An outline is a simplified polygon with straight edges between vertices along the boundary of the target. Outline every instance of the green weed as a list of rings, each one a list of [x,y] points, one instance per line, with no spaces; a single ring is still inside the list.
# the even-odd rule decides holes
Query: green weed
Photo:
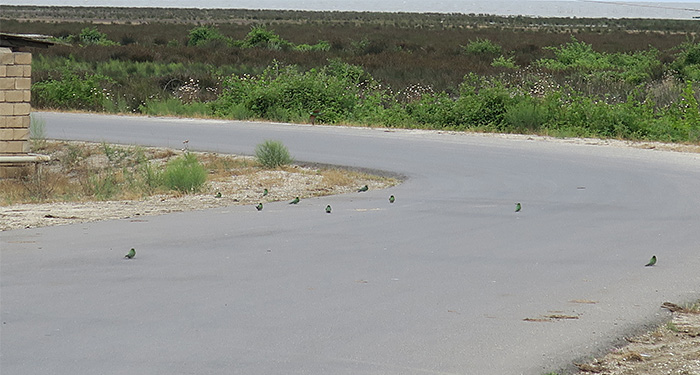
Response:
[[[287,148],[281,142],[272,140],[267,140],[256,146],[255,153],[257,160],[263,167],[271,169],[286,165],[291,163],[292,159]]]
[[[93,197],[98,200],[108,200],[116,196],[120,190],[118,174],[112,169],[108,170],[90,173],[82,179],[81,184],[86,195]]]
[[[47,142],[46,138],[45,127],[45,121],[32,115],[30,125],[30,135],[31,149],[34,151],[38,151],[46,147]]]
[[[196,156],[190,153],[185,153],[184,155],[170,161],[161,176],[162,182],[168,189],[178,191],[182,193],[187,193],[198,192],[204,185],[207,179],[207,172],[199,162]]]

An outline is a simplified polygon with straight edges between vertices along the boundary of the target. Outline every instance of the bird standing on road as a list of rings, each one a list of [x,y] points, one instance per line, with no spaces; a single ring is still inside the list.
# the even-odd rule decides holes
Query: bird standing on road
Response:
[[[125,258],[130,259],[134,258],[136,254],[135,249],[133,248],[131,248],[127,254],[126,253]]]
[[[364,192],[368,191],[368,185],[365,185],[359,189],[358,188],[358,192]]]
[[[330,214],[332,210],[331,205],[327,205],[325,209],[325,212],[329,214]]]
[[[288,203],[291,204],[298,204],[300,201],[299,197],[296,197],[295,199]]]
[[[654,266],[656,264],[657,260],[656,256],[654,255],[653,255],[650,260],[645,266]]]
[[[521,205],[522,204],[518,202],[517,204],[516,202],[516,207],[515,212],[520,212],[522,207]]]
[[[392,203],[396,202],[395,201],[395,196],[393,195],[392,194],[389,198],[389,202]]]
[[[215,197],[216,198],[221,198],[222,196],[222,195],[220,191],[217,191]]]
[[[258,211],[261,211],[263,209],[263,205],[261,202],[259,203],[255,206]]]

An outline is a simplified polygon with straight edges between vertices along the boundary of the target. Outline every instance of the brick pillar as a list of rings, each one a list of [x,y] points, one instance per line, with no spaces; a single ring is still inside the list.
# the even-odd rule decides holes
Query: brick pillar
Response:
[[[19,52],[0,53],[0,155],[26,155],[29,151],[30,102],[31,94],[31,54]]]
[[[11,177],[20,177],[31,172],[32,164],[47,160],[41,155],[29,155],[30,116],[31,108],[30,102],[31,96],[31,54],[22,52],[12,52],[6,49],[0,49],[0,178]]]

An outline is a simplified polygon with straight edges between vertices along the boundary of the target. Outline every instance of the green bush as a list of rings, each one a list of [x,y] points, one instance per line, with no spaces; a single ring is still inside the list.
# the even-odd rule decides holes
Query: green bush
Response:
[[[262,143],[257,145],[255,149],[255,153],[257,160],[263,167],[272,169],[292,163],[292,159],[287,148],[279,141],[267,140]]]
[[[234,45],[243,48],[265,48],[273,50],[278,50],[292,48],[293,44],[288,41],[283,39],[272,31],[263,26],[253,26],[250,31],[243,40],[233,42]]]
[[[677,76],[682,79],[697,81],[700,81],[700,43],[694,43],[686,42],[680,46],[681,51],[676,55],[676,59],[670,66]]]
[[[50,79],[45,81],[37,82],[32,85],[32,97],[33,105],[45,108],[92,110],[97,111],[103,109],[107,97],[101,86],[105,82],[110,82],[110,79],[100,75],[96,75],[86,74],[83,78],[74,73],[66,70],[60,80]]]
[[[455,102],[448,95],[444,93],[430,94],[423,95],[420,100],[405,104],[405,110],[407,115],[415,122],[423,127],[434,128],[453,128],[460,125],[461,120],[455,110]]]
[[[514,57],[505,58],[505,57],[501,55],[493,60],[491,64],[494,67],[500,67],[510,69],[517,69],[517,66],[514,61]]]
[[[508,130],[518,132],[532,132],[540,129],[547,121],[549,117],[549,113],[547,109],[539,100],[532,99],[525,97],[513,106],[508,107],[504,115],[504,120],[509,127]]]
[[[455,104],[455,109],[458,113],[464,128],[472,128],[487,129],[499,131],[503,130],[503,121],[505,114],[507,108],[515,102],[511,94],[500,81],[491,82],[478,78],[473,82],[474,76],[470,76],[460,87],[460,95]]]
[[[96,27],[88,28],[83,28],[78,36],[71,39],[71,41],[76,41],[82,45],[114,46],[119,44],[115,42],[108,39],[106,34],[99,32]]]
[[[189,31],[188,38],[188,45],[193,46],[205,46],[215,41],[231,42],[229,41],[231,40],[225,37],[215,28],[207,26],[201,26],[193,28]]]
[[[658,58],[658,51],[654,49],[636,52],[631,54],[621,53],[612,54],[595,52],[590,44],[578,41],[573,36],[571,42],[559,47],[544,47],[544,49],[553,51],[556,58],[550,59],[545,58],[535,61],[534,65],[557,71],[571,70],[609,80],[621,80],[631,83],[640,83],[648,80],[661,71],[661,63]]]
[[[200,164],[196,156],[190,153],[185,153],[184,155],[168,162],[165,171],[162,172],[162,182],[168,189],[178,191],[182,193],[187,193],[198,192],[203,186],[207,179],[207,172],[204,167]]]
[[[231,76],[224,80],[222,93],[212,105],[214,114],[225,117],[233,117],[232,112],[251,112],[254,117],[272,119],[278,121],[308,121],[311,112],[318,112],[317,123],[334,123],[347,119],[353,111],[359,100],[358,79],[351,67],[344,69],[313,69],[303,73],[295,66],[282,67],[275,63],[258,76],[238,75]]]
[[[474,41],[470,41],[466,46],[462,46],[465,53],[473,55],[496,55],[501,53],[502,49],[500,45],[496,44],[489,40],[485,39],[478,38]]]

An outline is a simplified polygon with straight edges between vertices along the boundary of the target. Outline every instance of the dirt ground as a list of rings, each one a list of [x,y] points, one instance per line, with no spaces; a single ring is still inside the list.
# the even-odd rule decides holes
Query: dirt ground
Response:
[[[602,358],[595,359],[589,362],[576,364],[582,374],[625,375],[700,375],[700,301],[690,308],[684,308],[671,304],[665,303],[671,311],[676,310],[671,321],[655,330],[632,338],[627,338],[628,344],[623,347],[614,349]]]

